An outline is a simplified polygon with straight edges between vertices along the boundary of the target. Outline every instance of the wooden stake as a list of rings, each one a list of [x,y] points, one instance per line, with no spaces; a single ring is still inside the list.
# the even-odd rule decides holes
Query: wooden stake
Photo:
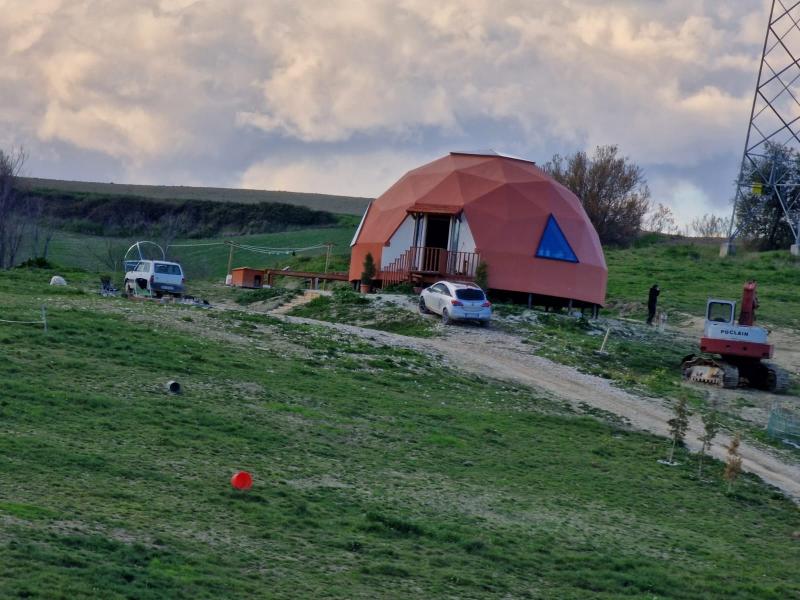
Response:
[[[608,327],[606,332],[599,352],[601,353],[605,353],[605,348],[610,332],[610,327]]]
[[[234,252],[234,247],[232,243],[228,242],[227,242],[230,248],[229,253],[227,272],[230,276],[232,269],[233,258]]]
[[[326,258],[325,262],[324,273],[327,274],[332,247],[333,243],[326,243]],[[327,280],[323,280],[322,289],[326,290]]]
[[[43,327],[44,325],[44,332],[47,333],[48,331],[46,313],[46,309],[44,305],[43,304],[41,308]]]

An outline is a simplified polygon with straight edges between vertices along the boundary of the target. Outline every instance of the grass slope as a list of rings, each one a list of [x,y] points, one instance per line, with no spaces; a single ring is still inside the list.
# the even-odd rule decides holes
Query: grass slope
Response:
[[[232,241],[254,246],[276,248],[301,248],[329,242],[334,244],[333,252],[338,256],[329,266],[329,270],[346,270],[350,261],[340,253],[349,251],[349,246],[355,226],[353,217],[339,216],[339,225],[332,227],[301,229],[278,233],[203,239],[175,240],[169,252],[169,258],[180,261],[185,268],[189,279],[208,278],[222,279],[227,271],[229,247],[220,243],[224,241]],[[51,243],[49,257],[54,263],[67,267],[84,269],[97,272],[114,272],[113,260],[120,261],[128,247],[137,240],[82,235],[65,232],[58,232]],[[325,249],[320,249],[294,256],[288,255],[268,255],[237,249],[234,254],[233,266],[270,267],[283,267],[288,265],[323,270]],[[118,277],[122,276],[118,262],[116,267]]]
[[[82,292],[95,276],[66,272],[71,288],[47,287],[50,271],[0,272],[0,318],[26,320],[48,305],[49,332],[26,325],[0,324],[0,597],[128,598],[313,597],[363,598],[432,597],[606,598],[788,598],[800,595],[800,542],[791,535],[800,528],[797,507],[747,476],[730,496],[722,492],[719,463],[709,468],[710,481],[697,481],[691,459],[681,454],[682,468],[657,465],[667,442],[573,414],[562,406],[527,390],[460,375],[412,352],[335,337],[328,330],[288,325],[264,316],[104,299]],[[253,471],[257,483],[249,494],[234,493],[226,481],[240,467]],[[186,394],[165,396],[162,383],[177,377]]]
[[[36,178],[19,178],[22,186],[31,191],[47,191],[73,193],[85,193],[111,195],[126,195],[163,200],[205,200],[244,203],[277,202],[308,207],[329,212],[361,216],[371,199],[367,198],[323,194],[243,189],[180,186],[162,186],[71,181]]]
[[[762,253],[741,251],[738,255],[722,259],[718,258],[719,244],[684,242],[664,242],[621,250],[607,248],[605,252],[609,271],[607,303],[613,312],[622,308],[639,319],[646,316],[647,293],[650,286],[658,282],[662,291],[659,301],[660,309],[700,316],[704,314],[707,297],[713,297],[740,301],[743,283],[750,279],[757,279],[760,304],[758,319],[771,324],[800,328],[800,303],[797,292],[800,281],[800,260],[793,259],[786,250]]]

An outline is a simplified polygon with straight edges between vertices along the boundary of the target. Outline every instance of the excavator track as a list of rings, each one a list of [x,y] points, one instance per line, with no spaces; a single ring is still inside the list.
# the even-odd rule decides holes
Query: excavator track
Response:
[[[770,363],[761,363],[767,372],[766,379],[766,390],[779,394],[784,393],[788,390],[790,382],[789,373],[782,368]]]
[[[718,360],[690,355],[683,360],[681,368],[684,380],[711,385],[728,389],[733,389],[739,386],[740,378],[738,368],[734,365]]]

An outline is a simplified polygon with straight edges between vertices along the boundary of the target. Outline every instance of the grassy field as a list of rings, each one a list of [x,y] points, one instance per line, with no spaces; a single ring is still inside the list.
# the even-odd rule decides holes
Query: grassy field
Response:
[[[329,266],[329,270],[346,270],[349,263],[349,245],[357,223],[357,218],[340,214],[338,226],[333,227],[302,229],[278,233],[206,239],[176,240],[168,251],[168,259],[181,261],[190,280],[208,278],[223,279],[227,271],[229,248],[222,242],[230,241],[248,245],[273,248],[301,248],[330,242],[334,244],[333,252],[336,256]],[[117,278],[122,278],[121,260],[127,250],[136,240],[89,236],[64,232],[57,232],[51,244],[49,259],[57,265],[106,273],[116,273]],[[235,250],[233,266],[268,267],[282,268],[287,265],[323,271],[325,248],[300,253],[294,256],[290,254],[266,255],[239,249]]]
[[[68,271],[69,288],[49,288],[50,270],[0,272],[0,319],[29,320],[46,304],[49,329],[0,323],[0,597],[55,598],[297,598],[497,597],[532,598],[787,598],[800,596],[800,513],[788,500],[747,476],[727,495],[716,463],[702,482],[695,477],[694,458],[681,454],[682,467],[666,468],[656,462],[666,452],[666,441],[575,414],[557,402],[508,385],[461,375],[410,351],[338,337],[326,329],[286,324],[262,315],[103,299],[90,293],[96,276]],[[232,491],[227,480],[239,468],[254,472],[255,488],[247,494]],[[186,390],[180,397],[164,394],[163,384],[177,378]]]
[[[767,323],[800,329],[800,298],[797,293],[800,282],[800,260],[793,259],[786,250],[760,253],[741,251],[738,255],[722,259],[718,257],[719,243],[702,243],[685,240],[675,242],[665,241],[628,249],[607,249],[605,253],[609,270],[607,304],[612,314],[622,312],[638,318],[646,317],[647,291],[654,283],[658,283],[662,291],[659,301],[659,307],[671,313],[680,312],[697,316],[703,316],[708,296],[739,301],[745,280],[757,279],[760,304],[758,319]]]
[[[32,178],[20,178],[21,186],[31,191],[46,190],[61,192],[71,192],[116,195],[128,195],[163,200],[172,200],[176,199],[247,203],[274,202],[305,206],[311,208],[335,213],[361,216],[370,200],[366,198],[309,193],[244,189],[216,188],[181,186],[164,186],[87,182]]]

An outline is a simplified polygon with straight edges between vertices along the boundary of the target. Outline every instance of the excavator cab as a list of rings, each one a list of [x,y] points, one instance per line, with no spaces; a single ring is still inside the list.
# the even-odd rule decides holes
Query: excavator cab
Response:
[[[736,306],[736,303],[728,300],[709,299],[707,305],[706,321],[729,324],[733,326]]]
[[[744,287],[741,306],[742,310],[737,324],[735,319],[737,303],[733,301],[709,298],[707,303],[704,333],[700,341],[700,350],[703,354],[699,356],[693,354],[685,357],[681,366],[684,379],[714,385],[725,388],[752,387],[778,393],[786,392],[789,384],[788,373],[779,367],[764,360],[772,357],[774,347],[768,343],[768,330],[754,325],[757,302],[755,281],[748,281]]]

